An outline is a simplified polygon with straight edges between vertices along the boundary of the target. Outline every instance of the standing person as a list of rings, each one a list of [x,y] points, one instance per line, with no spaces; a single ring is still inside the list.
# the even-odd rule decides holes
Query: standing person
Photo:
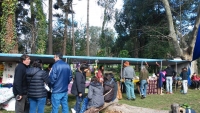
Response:
[[[176,76],[176,73],[173,68],[172,68],[169,64],[165,70],[166,72],[166,93],[168,94],[172,94],[173,93],[172,90],[173,77]]]
[[[124,66],[123,73],[123,78],[125,79],[125,83],[126,91],[127,99],[129,100],[133,99],[134,101],[136,99],[134,91],[134,85],[132,81],[133,79],[134,76],[135,78],[135,72],[133,68],[134,67],[129,66],[129,62],[127,60],[124,64],[125,68]]]
[[[32,67],[26,70],[28,88],[27,92],[28,91],[27,95],[30,103],[30,108],[29,113],[44,113],[45,104],[46,102],[47,92],[44,86],[44,85],[49,83],[48,75],[49,74],[45,72],[47,71],[42,70],[42,60],[38,59],[33,62]]]
[[[180,75],[182,79],[182,80],[183,94],[187,94],[188,86],[188,78],[187,69],[188,68],[184,67]]]
[[[70,66],[62,60],[63,55],[59,53],[57,54],[55,54],[54,57],[55,62],[53,66],[52,67],[49,78],[50,78],[50,83],[52,91],[51,99],[52,105],[52,113],[58,113],[60,104],[62,105],[62,113],[67,113],[69,112],[68,105],[68,85],[70,82],[72,78],[72,72]]]
[[[46,105],[51,105],[51,91],[47,91],[47,96]],[[50,64],[49,64],[47,68],[44,70],[47,72],[48,76],[53,65],[52,63]],[[50,87],[50,85],[48,83],[47,85]]]
[[[85,92],[85,85],[86,77],[86,73],[89,69],[88,70],[89,66],[88,64],[81,64],[80,69],[78,68],[75,74],[74,80],[72,86],[71,93],[76,96],[76,103],[74,107],[75,108],[70,109],[72,110],[72,113],[79,113],[81,109],[81,104],[83,100]]]
[[[165,77],[166,72],[162,70],[162,71],[159,72],[158,81],[158,87],[160,90],[159,94],[160,92],[161,96],[162,94],[163,80],[164,82],[166,78]]]
[[[23,54],[20,58],[20,62],[15,69],[15,72],[13,86],[13,92],[16,98],[15,109],[15,113],[25,113],[25,111],[29,111],[28,108],[25,108],[26,104],[27,94],[27,89],[26,74],[26,70],[28,67],[30,63],[30,59],[29,55],[25,54]]]
[[[103,81],[104,68],[104,67],[102,64],[99,68],[99,69],[96,76],[100,83],[103,83],[104,79]]]
[[[149,73],[145,66],[142,66],[141,69],[139,76],[140,83],[140,87],[141,99],[142,99],[146,98],[147,92],[148,79]]]

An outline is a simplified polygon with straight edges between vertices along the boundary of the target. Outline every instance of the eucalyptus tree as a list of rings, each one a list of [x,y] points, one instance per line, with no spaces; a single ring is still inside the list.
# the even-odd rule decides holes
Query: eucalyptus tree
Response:
[[[90,45],[89,43],[90,47],[90,56],[96,56],[99,49],[100,50],[101,49],[100,46],[99,42],[100,43],[101,29],[100,27],[94,26],[90,26],[89,33],[91,34],[89,34],[91,38],[90,41]]]
[[[191,35],[188,42],[187,42],[184,40],[186,39],[181,36],[184,35],[182,31],[182,26],[183,25],[179,25],[181,30],[178,31],[176,28],[177,28],[174,24],[174,16],[172,12],[173,11],[169,4],[170,4],[168,0],[161,0],[163,4],[164,8],[166,12],[168,24],[168,31],[169,29],[168,37],[170,37],[172,42],[174,46],[175,52],[176,50],[176,55],[181,57],[183,59],[188,60],[192,60],[192,55],[194,47],[195,41],[196,41],[196,37],[199,25],[200,25],[200,7],[199,0],[194,0],[192,4],[187,1],[181,1],[180,3],[180,7],[183,7],[186,3],[188,7],[189,8],[193,10],[184,11],[186,10],[180,12],[184,13],[179,15],[181,16],[184,14],[186,15],[183,15],[188,17],[186,18],[191,18],[191,20],[194,18],[195,18],[195,21],[192,21],[189,24],[193,25],[193,29],[191,33]],[[192,65],[194,68],[195,69],[191,71],[197,71],[197,67],[196,62],[195,60],[192,64]],[[180,44],[179,42],[178,38],[181,38]],[[182,24],[182,21],[178,21],[181,23],[179,24]],[[193,15],[195,16],[190,16]],[[182,43],[182,47],[181,45]]]
[[[101,31],[101,38],[99,40],[99,44],[101,48],[101,53],[103,50],[104,55],[106,56],[110,56],[111,49],[113,44],[111,44],[114,40],[114,30],[113,32],[110,28],[109,29],[107,25],[112,22],[114,15],[115,11],[114,7],[117,1],[118,0],[98,0],[97,3],[98,5],[102,7],[104,11],[103,14],[103,19]]]
[[[67,44],[68,40],[67,42],[68,36],[68,22],[69,24],[68,18],[68,14],[74,13],[71,8],[72,8],[71,5],[73,1],[74,0],[67,0],[65,4],[62,0],[57,0],[57,2],[58,3],[54,4],[54,8],[56,9],[60,8],[64,13],[64,16],[66,17],[61,16],[63,15],[58,15],[58,17],[60,17],[64,22],[65,28],[64,26],[65,31],[64,29],[63,45],[62,43],[63,47],[62,45],[62,51],[63,55],[67,54],[67,47],[66,49]]]

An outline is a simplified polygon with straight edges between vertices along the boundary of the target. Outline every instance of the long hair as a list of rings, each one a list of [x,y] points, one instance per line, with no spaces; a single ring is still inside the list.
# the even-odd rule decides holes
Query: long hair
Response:
[[[141,69],[141,71],[139,72],[144,73],[148,73],[148,71],[145,66],[142,66]]]
[[[91,78],[91,82],[98,83],[98,79],[94,76]]]
[[[99,68],[99,69],[103,75],[104,72],[103,66],[104,67],[105,66],[101,65]]]

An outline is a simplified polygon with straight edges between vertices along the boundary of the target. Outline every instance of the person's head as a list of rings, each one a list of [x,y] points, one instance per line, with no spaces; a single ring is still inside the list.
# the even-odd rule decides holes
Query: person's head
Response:
[[[112,78],[111,74],[109,72],[106,77],[106,78],[109,82]]]
[[[127,61],[125,61],[124,64],[125,67],[129,66],[129,62]]]
[[[28,66],[29,65],[31,60],[30,61],[30,56],[26,54],[24,54],[20,57],[20,61],[24,64]]]
[[[99,67],[100,68],[98,69],[103,71],[104,70],[104,66],[102,65]]]
[[[89,65],[85,63],[83,64],[81,64],[80,69],[80,71],[85,72],[89,70]]]
[[[34,59],[32,66],[35,67],[42,68],[42,60],[40,59],[36,59],[35,61]]]
[[[171,66],[172,65],[168,65],[167,68],[170,68]]]
[[[187,68],[185,67],[184,66],[183,71],[187,71]]]
[[[60,53],[56,53],[55,55],[54,53],[54,58],[55,62],[63,58],[63,55]]]
[[[48,69],[50,70],[52,68],[53,64],[54,63],[52,63],[48,65]]]
[[[198,74],[194,73],[192,74],[195,76]]]
[[[91,82],[93,82],[97,83],[98,81],[97,77],[93,76],[91,79]]]

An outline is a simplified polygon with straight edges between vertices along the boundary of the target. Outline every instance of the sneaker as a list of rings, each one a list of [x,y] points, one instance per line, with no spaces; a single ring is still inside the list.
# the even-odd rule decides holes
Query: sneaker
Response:
[[[71,108],[72,113],[76,113],[77,112],[73,109],[75,108]]]

